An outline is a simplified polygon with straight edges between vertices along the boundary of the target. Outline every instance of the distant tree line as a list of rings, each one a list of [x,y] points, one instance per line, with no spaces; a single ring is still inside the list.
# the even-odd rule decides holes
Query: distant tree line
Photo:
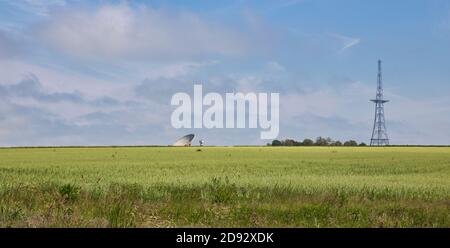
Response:
[[[358,144],[359,143],[354,140],[350,140],[343,142],[342,142],[338,140],[332,140],[331,138],[317,137],[315,141],[312,140],[307,138],[302,141],[297,141],[292,139],[278,140],[273,140],[272,143],[269,143],[266,145],[271,146],[365,146],[367,145],[363,142]]]

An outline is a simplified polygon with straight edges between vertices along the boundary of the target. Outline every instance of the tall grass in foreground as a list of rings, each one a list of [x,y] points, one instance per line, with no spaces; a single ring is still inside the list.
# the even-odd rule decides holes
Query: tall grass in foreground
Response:
[[[210,182],[199,187],[155,186],[148,189],[138,185],[112,185],[106,190],[80,190],[72,185],[42,185],[34,187],[28,186],[17,188],[3,188],[0,194],[0,226],[5,227],[13,226],[20,227],[160,227],[183,226],[260,227],[264,226],[281,227],[444,227],[450,227],[449,201],[427,201],[397,197],[383,192],[363,191],[359,193],[337,190],[326,192],[303,191],[285,187],[257,188],[239,187],[223,180],[215,178]]]
[[[35,149],[0,149],[0,227],[173,227],[177,226],[234,227],[444,227],[450,227],[450,148],[388,148],[384,149],[354,148],[204,148],[199,153],[193,148],[182,149],[172,148],[41,148]]]

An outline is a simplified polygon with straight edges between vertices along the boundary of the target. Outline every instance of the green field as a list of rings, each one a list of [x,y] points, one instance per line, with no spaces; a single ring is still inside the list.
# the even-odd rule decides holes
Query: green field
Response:
[[[198,227],[450,227],[450,148],[438,147],[395,147],[383,148],[361,147],[204,147],[179,148],[170,147],[99,147],[93,148],[0,148],[0,227],[7,227],[169,227],[187,226]]]

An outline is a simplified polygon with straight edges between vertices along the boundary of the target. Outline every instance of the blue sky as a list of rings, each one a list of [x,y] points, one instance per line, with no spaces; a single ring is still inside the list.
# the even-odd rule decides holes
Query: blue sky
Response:
[[[391,100],[386,106],[387,129],[392,144],[450,144],[450,2],[443,0],[363,1],[359,0],[199,1],[130,1],[25,0],[13,1],[0,0],[0,146],[63,145],[119,145],[168,144],[185,133],[194,132],[210,145],[263,144],[269,141],[259,139],[260,130],[200,129],[195,130],[175,129],[170,126],[170,116],[174,108],[170,104],[171,94],[181,91],[191,92],[194,83],[202,83],[205,90],[224,94],[231,91],[280,92],[280,139],[289,138],[300,139],[327,136],[340,140],[354,139],[365,143],[370,139],[374,106],[369,100],[374,97],[376,84],[376,60],[383,59],[385,97]]]

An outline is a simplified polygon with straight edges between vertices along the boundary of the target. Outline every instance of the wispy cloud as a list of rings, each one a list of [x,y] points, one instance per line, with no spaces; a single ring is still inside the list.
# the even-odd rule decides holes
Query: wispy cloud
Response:
[[[360,43],[360,39],[358,38],[354,38],[356,39],[349,39],[346,43],[342,48],[340,51],[341,51],[341,52],[354,46]]]
[[[331,36],[335,38],[341,43],[341,47],[339,50],[340,54],[341,53],[357,45],[361,42],[361,40],[360,38],[345,36],[340,34],[334,33],[330,33],[330,37]]]

